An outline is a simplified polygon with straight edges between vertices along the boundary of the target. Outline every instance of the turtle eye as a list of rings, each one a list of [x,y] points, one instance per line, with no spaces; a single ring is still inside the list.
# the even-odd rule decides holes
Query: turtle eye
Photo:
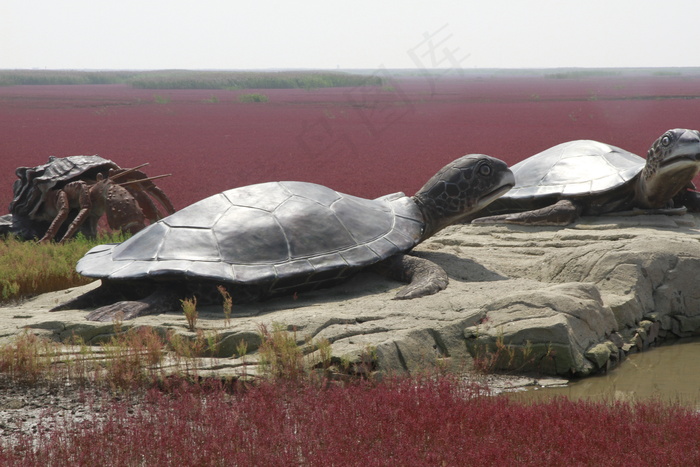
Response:
[[[669,135],[665,135],[661,138],[661,142],[662,146],[666,147],[671,143],[671,139]]]
[[[492,168],[487,164],[482,164],[478,169],[480,174],[484,176],[487,176],[491,174],[492,172]]]

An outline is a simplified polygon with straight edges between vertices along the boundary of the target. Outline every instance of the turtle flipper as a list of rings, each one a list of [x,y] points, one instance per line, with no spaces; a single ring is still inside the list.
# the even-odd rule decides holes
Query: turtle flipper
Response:
[[[393,299],[411,299],[434,294],[446,288],[449,282],[447,274],[440,266],[426,259],[408,255],[395,255],[379,263],[374,267],[374,271],[384,275],[392,279],[408,283],[408,285],[402,288]]]
[[[686,195],[685,204],[687,208],[690,212],[700,212],[700,193],[693,191],[688,191]]]
[[[137,301],[121,301],[116,303],[98,308],[92,311],[87,315],[86,319],[91,321],[106,322],[114,321],[115,319],[124,320],[132,319],[138,316],[141,316],[154,313],[148,311],[148,304]]]
[[[108,322],[116,319],[123,320],[127,320],[142,316],[169,312],[177,310],[179,298],[179,294],[171,288],[167,287],[160,287],[150,295],[140,300],[126,301],[121,301],[95,309],[88,314],[86,319],[92,321]]]
[[[561,200],[554,204],[540,209],[528,211],[491,216],[474,219],[471,223],[476,224],[496,224],[501,223],[525,225],[560,226],[567,225],[575,221],[580,216],[581,208],[573,202],[569,200]]]
[[[700,192],[696,191],[695,186],[691,184],[683,190],[682,190],[674,197],[673,202],[673,206],[685,206],[689,212],[700,212]]]
[[[50,309],[49,312],[77,309],[78,310],[98,307],[112,303],[116,301],[126,299],[122,289],[110,285],[103,282],[100,286],[79,296]]]
[[[678,215],[684,215],[688,212],[688,208],[683,206],[675,208],[665,208],[653,209],[635,208],[631,210],[625,211],[613,212],[602,214],[600,216],[611,216],[628,217],[646,215],[665,215],[669,216]]]

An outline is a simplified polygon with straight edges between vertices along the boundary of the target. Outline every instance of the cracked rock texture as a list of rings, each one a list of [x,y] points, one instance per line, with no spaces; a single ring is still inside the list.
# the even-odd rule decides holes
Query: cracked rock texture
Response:
[[[341,286],[257,304],[235,306],[230,325],[226,327],[220,307],[201,307],[197,328],[217,331],[221,338],[220,354],[211,369],[219,373],[235,373],[243,364],[235,355],[236,346],[242,339],[248,343],[247,363],[255,362],[259,325],[276,323],[295,330],[300,344],[307,338],[330,340],[335,361],[357,361],[371,354],[379,371],[404,372],[442,364],[468,370],[475,364],[483,368],[529,371],[570,376],[584,376],[610,367],[622,360],[627,352],[645,349],[660,339],[700,334],[700,287],[696,286],[700,270],[700,217],[695,215],[585,218],[567,228],[545,227],[466,225],[452,226],[419,246],[414,253],[442,265],[451,279],[447,289],[435,295],[405,302],[391,299],[402,285],[371,273],[362,273]],[[112,324],[87,322],[81,310],[47,313],[50,307],[97,285],[92,285],[43,295],[18,305],[0,308],[0,341],[9,339],[26,327],[57,340],[66,340],[75,333],[90,343],[98,343],[112,335]],[[122,327],[147,325],[189,334],[184,316],[176,312],[139,318],[124,323]]]

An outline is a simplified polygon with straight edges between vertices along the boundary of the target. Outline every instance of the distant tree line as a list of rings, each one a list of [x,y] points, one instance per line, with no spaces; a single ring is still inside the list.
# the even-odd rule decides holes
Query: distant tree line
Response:
[[[153,71],[82,71],[60,70],[0,70],[0,86],[17,85],[79,85],[102,84],[126,84],[137,88],[152,89],[292,89],[296,88],[307,89],[334,87],[382,86],[381,77],[343,72],[299,71],[264,72],[238,71],[199,71],[177,70]]]

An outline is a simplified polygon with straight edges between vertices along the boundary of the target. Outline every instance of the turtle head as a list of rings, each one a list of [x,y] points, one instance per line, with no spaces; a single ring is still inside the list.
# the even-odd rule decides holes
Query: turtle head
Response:
[[[421,240],[422,241],[451,224],[466,220],[470,215],[480,210],[512,188],[515,184],[514,175],[503,161],[482,154],[471,154],[462,157],[445,166],[426,183],[413,197],[422,212],[426,225]]]
[[[700,133],[696,130],[674,129],[666,132],[654,142],[648,152],[646,165],[642,171],[637,188],[637,200],[640,207],[651,208],[663,208],[680,191],[687,187],[700,170]]]

